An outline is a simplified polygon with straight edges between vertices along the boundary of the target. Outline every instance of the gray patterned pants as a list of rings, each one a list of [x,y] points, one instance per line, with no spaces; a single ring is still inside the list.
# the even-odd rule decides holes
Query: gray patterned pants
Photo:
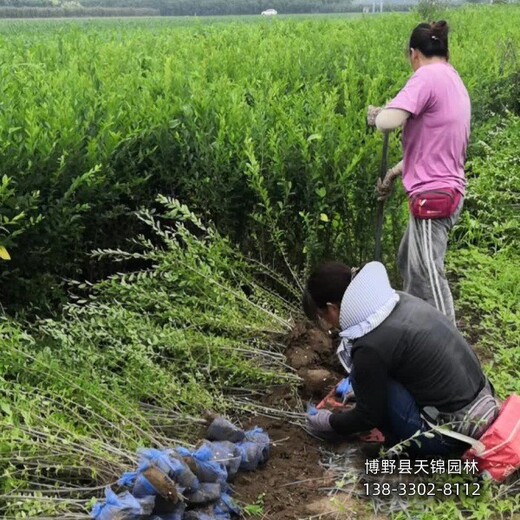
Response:
[[[404,282],[402,290],[426,301],[443,313],[455,324],[455,316],[453,299],[445,273],[444,260],[447,249],[449,233],[459,218],[463,205],[462,199],[456,211],[450,218],[442,219],[417,219],[411,215],[408,226],[401,242],[398,254],[397,263]]]

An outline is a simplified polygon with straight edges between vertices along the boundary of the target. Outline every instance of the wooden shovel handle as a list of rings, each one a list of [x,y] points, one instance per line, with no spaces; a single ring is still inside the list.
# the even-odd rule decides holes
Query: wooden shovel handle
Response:
[[[375,244],[374,259],[377,261],[381,261],[382,257],[382,237],[384,218],[384,201],[378,201],[377,206],[376,215],[375,238]],[[389,133],[385,132],[383,139],[383,145],[380,168],[380,177],[382,181],[385,178],[387,170],[389,141]]]

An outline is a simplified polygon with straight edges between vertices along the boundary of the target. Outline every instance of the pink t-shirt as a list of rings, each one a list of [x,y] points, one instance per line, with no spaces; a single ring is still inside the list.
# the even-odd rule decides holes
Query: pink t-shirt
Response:
[[[386,107],[405,110],[411,114],[404,127],[403,138],[404,159],[403,168],[403,185],[408,195],[412,196],[421,192],[446,188],[452,188],[464,195],[465,185],[464,166],[470,131],[471,107],[468,93],[456,70],[448,63],[437,63],[423,66],[418,69],[399,93]]]

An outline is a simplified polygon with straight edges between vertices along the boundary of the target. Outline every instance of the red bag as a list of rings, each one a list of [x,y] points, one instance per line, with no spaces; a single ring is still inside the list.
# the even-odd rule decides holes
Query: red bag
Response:
[[[341,402],[336,399],[336,387],[315,407],[318,409],[325,409],[338,412],[349,411],[355,406],[350,403],[345,403]],[[383,443],[385,439],[384,435],[378,429],[374,429],[369,432],[356,435],[360,441],[367,443]]]
[[[416,218],[421,219],[435,219],[448,218],[452,216],[458,208],[462,195],[453,189],[444,189],[440,190],[429,191],[417,194],[409,200],[410,213]]]
[[[501,482],[520,468],[520,396],[512,395],[503,403],[499,415],[478,441],[463,455],[463,460],[473,460],[477,462],[480,474],[488,477],[497,482]]]

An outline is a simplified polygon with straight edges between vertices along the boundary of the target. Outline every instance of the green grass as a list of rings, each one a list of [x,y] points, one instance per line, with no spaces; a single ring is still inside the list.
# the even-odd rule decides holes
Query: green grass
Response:
[[[510,115],[499,124],[483,130],[478,134],[468,166],[468,196],[466,200],[466,209],[455,231],[456,247],[449,256],[449,266],[457,280],[458,291],[457,302],[460,317],[464,318],[466,331],[487,363],[487,371],[499,394],[503,398],[514,392],[520,393],[519,369],[520,365],[520,251],[520,210],[518,203],[520,192],[520,162],[518,154],[518,137],[520,133],[520,117]]]

